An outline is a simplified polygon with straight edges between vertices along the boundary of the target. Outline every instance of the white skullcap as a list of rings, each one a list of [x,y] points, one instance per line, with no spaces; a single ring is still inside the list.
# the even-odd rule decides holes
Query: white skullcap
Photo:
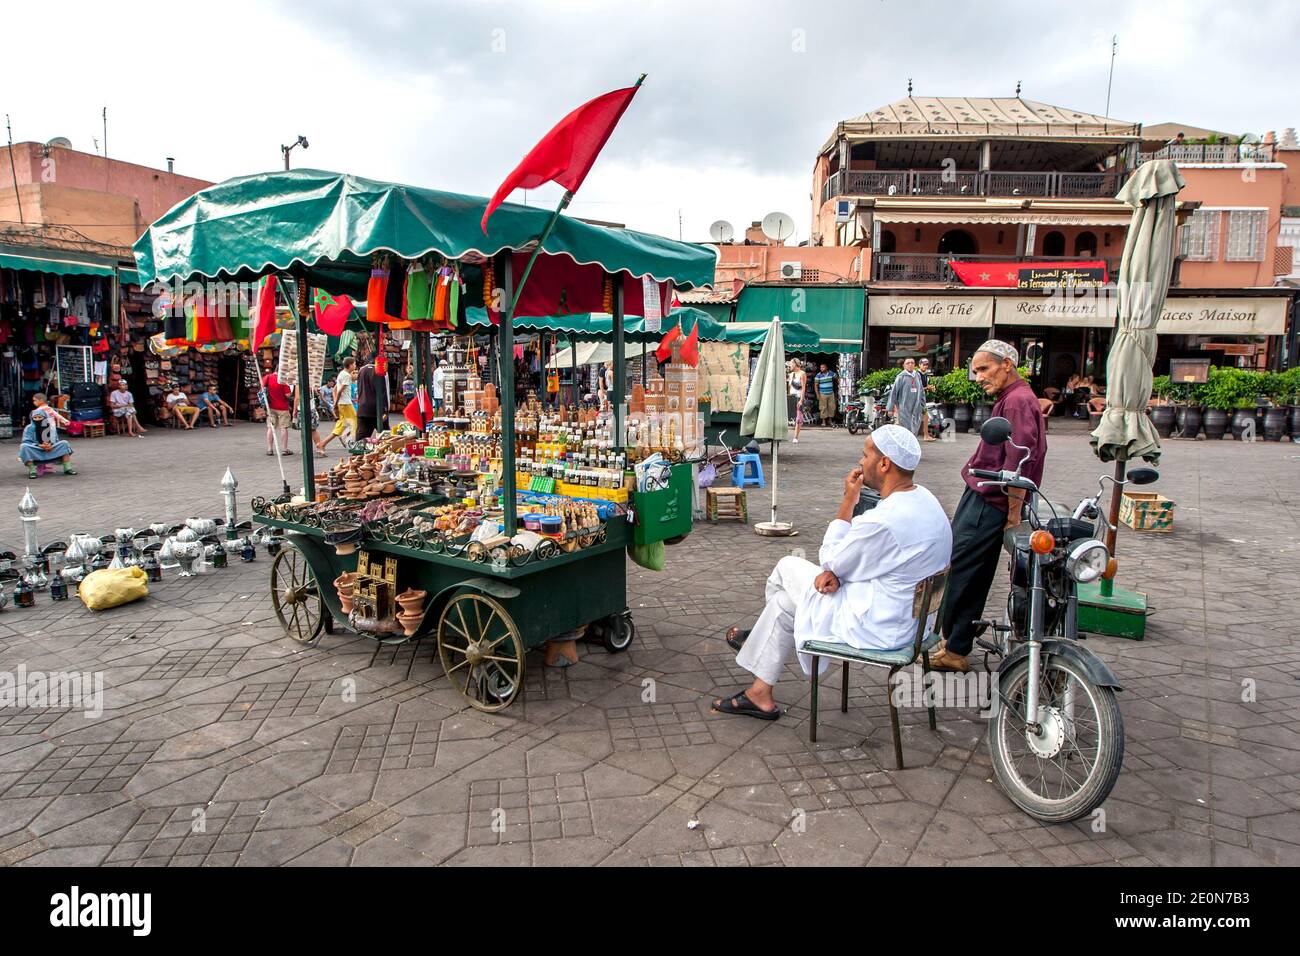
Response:
[[[1017,365],[1019,356],[1017,349],[1009,343],[999,340],[991,339],[986,341],[977,348],[976,352],[986,352],[1003,359],[1009,359],[1013,365]]]
[[[877,428],[869,434],[878,451],[893,462],[899,468],[906,471],[915,471],[921,459],[921,450],[919,442],[913,433],[900,425],[888,424]]]

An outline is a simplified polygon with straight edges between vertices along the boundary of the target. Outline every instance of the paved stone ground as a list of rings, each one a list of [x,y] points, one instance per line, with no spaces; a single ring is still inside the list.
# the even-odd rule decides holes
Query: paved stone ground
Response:
[[[532,654],[525,695],[506,713],[488,716],[466,708],[442,675],[431,644],[380,649],[364,638],[334,635],[305,650],[284,639],[268,605],[268,560],[156,586],[146,602],[95,616],[74,601],[0,613],[0,670],[102,671],[106,709],[99,718],[48,708],[0,708],[0,865],[535,864],[769,865],[774,864],[1296,864],[1300,859],[1300,640],[1286,610],[1300,582],[1300,447],[1169,442],[1159,490],[1179,503],[1174,534],[1120,537],[1121,580],[1147,590],[1156,609],[1145,643],[1098,637],[1090,642],[1120,676],[1127,743],[1123,775],[1105,806],[1107,825],[1038,826],[1015,809],[992,782],[983,724],[974,711],[943,710],[938,733],[929,731],[922,711],[904,711],[905,771],[894,772],[882,675],[854,671],[849,714],[835,708],[837,677],[828,678],[819,744],[807,743],[807,684],[793,677],[777,691],[789,712],[775,724],[708,714],[708,699],[747,683],[720,637],[726,626],[753,620],[771,565],[795,546],[815,550],[859,443],[845,434],[813,432],[782,451],[783,513],[803,532],[792,540],[763,539],[738,524],[703,525],[671,552],[668,572],[628,571],[638,640],[625,655],[581,644],[582,664],[566,671],[546,671]],[[42,509],[42,539],[222,512],[217,483],[229,463],[241,480],[241,499],[278,488],[275,464],[262,455],[262,429],[245,424],[224,431],[82,441],[76,447],[80,476],[32,482]],[[1093,489],[1101,469],[1078,429],[1053,433],[1046,482],[1055,500],[1072,501]],[[951,511],[961,490],[957,470],[976,439],[962,435],[955,444],[929,445],[920,478]],[[0,477],[0,498],[15,508],[26,482],[15,465]],[[12,509],[0,539],[16,551],[22,537]],[[751,519],[765,515],[767,492],[750,491]],[[656,704],[641,701],[645,679],[654,680]],[[355,700],[344,698],[345,677],[355,682]]]

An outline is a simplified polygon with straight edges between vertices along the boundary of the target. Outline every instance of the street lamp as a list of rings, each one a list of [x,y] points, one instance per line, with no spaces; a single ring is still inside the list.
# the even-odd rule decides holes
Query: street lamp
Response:
[[[300,146],[305,149],[309,148],[308,140],[305,136],[299,135],[294,143],[287,145],[282,145],[281,148],[284,160],[284,167],[286,171],[290,169],[290,161],[289,157],[291,150],[297,146]]]

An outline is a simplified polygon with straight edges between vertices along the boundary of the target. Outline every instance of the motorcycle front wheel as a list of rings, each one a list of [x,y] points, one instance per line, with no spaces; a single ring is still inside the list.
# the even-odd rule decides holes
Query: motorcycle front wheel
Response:
[[[846,415],[845,424],[850,435],[856,435],[860,425],[858,414],[852,410]]]
[[[1109,794],[1121,770],[1124,747],[1123,720],[1112,688],[1096,686],[1073,662],[1061,657],[1044,658],[1040,671],[1037,734],[1026,727],[1025,711],[1029,669],[1029,659],[1021,660],[1002,675],[999,684],[1000,700],[989,724],[989,743],[996,779],[1009,798],[1028,815],[1046,823],[1064,823],[1086,815],[1102,804]]]

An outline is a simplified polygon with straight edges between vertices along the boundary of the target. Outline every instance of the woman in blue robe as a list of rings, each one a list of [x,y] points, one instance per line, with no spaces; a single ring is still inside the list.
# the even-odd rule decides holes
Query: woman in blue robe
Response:
[[[27,466],[29,478],[36,478],[47,463],[61,460],[64,474],[76,474],[70,463],[72,448],[68,441],[58,438],[57,425],[61,418],[56,411],[44,403],[44,396],[36,395],[35,399],[37,406],[31,414],[31,421],[24,429],[19,454],[20,461]]]

